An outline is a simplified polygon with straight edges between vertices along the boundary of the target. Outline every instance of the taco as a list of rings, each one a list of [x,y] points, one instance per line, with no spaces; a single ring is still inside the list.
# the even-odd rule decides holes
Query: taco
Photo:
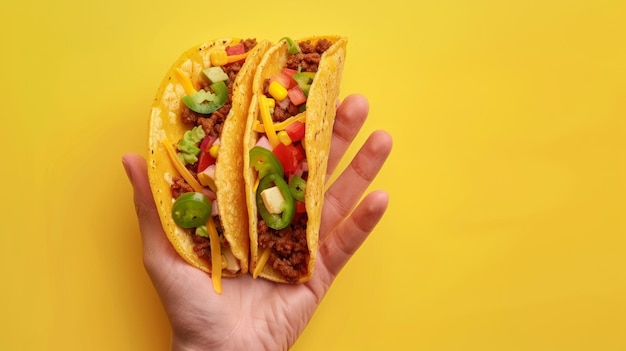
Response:
[[[215,290],[221,293],[221,277],[235,277],[248,272],[249,243],[246,204],[242,171],[243,165],[243,136],[251,95],[252,80],[257,66],[270,45],[268,41],[221,39],[204,43],[188,50],[174,63],[162,82],[152,106],[148,142],[148,170],[151,189],[165,233],[175,249],[188,263],[211,274]]]
[[[312,277],[318,246],[326,172],[333,126],[346,52],[347,39],[338,36],[308,38],[297,41],[285,38],[268,50],[257,68],[253,82],[253,93],[245,133],[244,174],[250,229],[250,270],[255,278],[260,277],[279,283],[304,283]]]

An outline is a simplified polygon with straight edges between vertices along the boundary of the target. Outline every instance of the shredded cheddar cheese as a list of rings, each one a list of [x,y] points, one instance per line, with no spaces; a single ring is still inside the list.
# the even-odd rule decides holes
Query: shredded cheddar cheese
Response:
[[[261,179],[257,176],[253,186],[253,192],[256,193],[256,191],[257,191],[260,180]]]
[[[272,118],[269,112],[268,102],[268,98],[264,95],[259,95],[259,104],[261,117],[263,122],[264,128],[265,133],[272,147],[275,148],[280,142],[278,139],[274,126]]]
[[[197,192],[202,192],[203,186],[198,182],[184,165],[180,161],[176,154],[176,152],[172,146],[167,140],[163,140],[163,143],[171,160],[173,164],[176,169],[189,185]]]
[[[274,130],[284,130],[288,126],[294,122],[298,121],[304,123],[306,122],[306,111],[294,116],[290,117],[283,121],[278,123],[274,123]],[[257,120],[254,122],[253,129],[256,132],[260,133],[264,133],[265,129],[264,125]]]
[[[256,279],[266,264],[271,252],[271,248],[266,248],[261,254],[258,261],[253,273],[253,278],[255,278]]]
[[[211,277],[214,289],[216,293],[221,294],[222,292],[221,275],[222,277],[222,262],[221,247],[213,218],[210,216],[206,223],[207,231],[208,232],[211,245],[210,244],[211,258]]]
[[[174,71],[176,76],[180,82],[183,88],[188,95],[191,95],[197,93],[197,90],[194,88],[190,78],[179,68],[176,68]]]

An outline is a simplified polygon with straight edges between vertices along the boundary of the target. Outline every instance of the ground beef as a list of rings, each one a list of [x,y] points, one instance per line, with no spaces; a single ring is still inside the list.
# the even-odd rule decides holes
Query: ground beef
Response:
[[[284,102],[288,102],[288,105],[285,107],[282,106],[282,102],[277,105],[275,106],[274,111],[272,118],[274,122],[281,122],[291,117],[296,115],[300,112],[298,106],[294,105],[290,100],[286,99],[282,101]]]
[[[275,122],[281,122],[287,119],[300,113],[299,107],[295,105],[288,99],[286,99],[274,106],[274,111],[271,119]],[[264,89],[264,93],[267,97],[271,97],[268,91],[269,85],[269,79],[265,79],[263,89]]]
[[[242,42],[244,46],[245,52],[247,52],[249,51],[256,46],[257,43],[256,39],[252,38],[248,38]]]
[[[289,56],[286,63],[286,67],[290,69],[311,72],[317,72],[321,58],[321,56],[332,44],[331,42],[325,39],[321,39],[314,45],[309,41],[299,43],[299,45],[301,52]],[[275,106],[273,115],[272,117],[274,122],[281,122],[288,118],[296,115],[300,112],[297,106],[290,102],[286,106],[279,104]],[[266,96],[271,97],[268,91],[269,83],[269,79],[264,80],[264,93]]]
[[[306,238],[306,216],[303,216],[297,221],[286,228],[281,230],[276,230],[269,228],[263,220],[258,220],[258,242],[261,250],[268,248],[272,249],[267,264],[284,276],[290,282],[295,282],[302,276],[307,274],[309,254]]]
[[[194,244],[193,249],[196,254],[201,258],[207,261],[207,262],[211,262],[211,254],[210,250],[211,244],[209,238],[197,235],[193,232],[192,237]],[[225,239],[223,233],[223,227],[220,220],[217,215],[214,220],[216,226],[216,230],[220,239],[220,245],[223,247],[228,247],[229,245]]]
[[[329,41],[325,39],[321,39],[316,43],[315,50],[317,53],[321,54],[327,50],[332,46],[332,43]]]
[[[321,39],[314,45],[307,41],[299,43],[299,45],[301,52],[290,56],[287,61],[286,65],[288,68],[297,70],[299,67],[301,71],[310,72],[317,72],[321,56],[332,44],[331,42],[325,39]]]
[[[231,83],[234,82],[234,78],[235,80],[237,74],[241,69],[245,61],[238,61],[225,65],[221,67],[228,76]]]
[[[181,120],[186,126],[190,126],[191,127],[195,126],[197,121],[198,117],[202,115],[195,112],[191,110],[185,105],[181,103],[181,112],[180,114]]]
[[[193,189],[182,177],[178,176],[175,176],[172,178],[173,182],[171,186],[172,198],[176,199],[185,193],[194,191]]]

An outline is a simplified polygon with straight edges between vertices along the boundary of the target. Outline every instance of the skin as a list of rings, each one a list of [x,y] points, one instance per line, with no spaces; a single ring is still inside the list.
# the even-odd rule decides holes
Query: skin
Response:
[[[337,275],[378,223],[387,208],[389,198],[387,192],[378,190],[363,195],[383,165],[392,148],[392,139],[386,131],[375,131],[369,137],[351,162],[326,192],[320,234],[320,247],[313,277],[307,284],[293,285],[277,284],[260,279],[255,280],[248,275],[235,279],[223,279],[223,295],[215,294],[209,275],[185,263],[174,250],[163,231],[149,186],[145,159],[139,155],[130,153],[123,156],[123,164],[134,190],[134,201],[142,238],[144,265],[163,304],[172,328],[172,350],[287,350],[293,345],[308,323]],[[328,168],[328,177],[332,173],[364,123],[369,110],[368,101],[361,95],[351,95],[338,105],[331,146]]]

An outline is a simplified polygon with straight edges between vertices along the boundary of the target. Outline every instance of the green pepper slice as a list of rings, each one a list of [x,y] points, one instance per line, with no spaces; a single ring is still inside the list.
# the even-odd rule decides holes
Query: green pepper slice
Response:
[[[256,202],[259,213],[267,225],[271,228],[278,230],[286,228],[292,221],[295,215],[295,201],[290,192],[289,187],[282,177],[275,173],[270,173],[260,180],[256,195]],[[277,186],[285,200],[283,207],[283,212],[279,214],[273,214],[268,211],[261,196],[262,191],[273,186],[273,185]]]
[[[224,105],[228,98],[228,87],[224,81],[219,81],[210,85],[210,89],[214,92],[212,93],[205,90],[201,90],[194,94],[187,95],[182,98],[183,103],[190,109],[195,112],[203,114],[210,114]]]
[[[306,181],[301,177],[297,175],[294,175],[289,182],[289,189],[291,194],[296,200],[305,202],[305,199]]]
[[[267,149],[260,146],[256,146],[251,149],[249,153],[250,157],[250,166],[255,168],[258,172],[258,178],[261,179],[267,175],[271,173],[276,173],[281,179],[284,175],[283,166],[273,152]]]
[[[297,73],[292,76],[298,85],[302,90],[305,96],[308,97],[311,86],[316,73],[314,72],[301,72]]]
[[[280,41],[285,40],[287,44],[288,48],[288,53],[291,54],[295,54],[300,52],[300,48],[297,42],[295,41],[291,38],[287,37],[284,37],[279,40]]]
[[[190,192],[184,194],[177,198],[172,207],[172,216],[175,223],[183,228],[194,228],[204,225],[211,214],[212,210],[212,204],[210,199],[202,193],[196,192]]]

